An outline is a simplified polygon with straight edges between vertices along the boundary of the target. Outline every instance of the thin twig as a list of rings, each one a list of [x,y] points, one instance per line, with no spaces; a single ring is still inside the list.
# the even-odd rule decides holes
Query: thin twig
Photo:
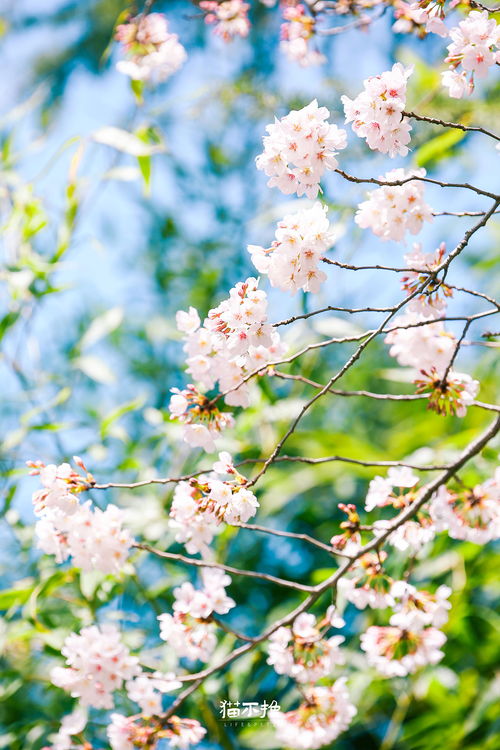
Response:
[[[438,118],[421,115],[413,112],[402,111],[402,115],[417,120],[439,125],[443,127],[458,129],[467,132],[479,132],[488,136],[500,142],[500,136],[480,126],[469,126],[459,123],[444,121]]]
[[[244,570],[225,565],[225,564],[191,558],[181,554],[161,551],[147,544],[136,542],[133,547],[143,550],[160,557],[173,560],[197,567],[208,568],[214,568],[223,570],[234,575],[264,580],[284,587],[306,592],[312,591],[312,587],[307,585],[279,578],[272,575],[253,571]]]

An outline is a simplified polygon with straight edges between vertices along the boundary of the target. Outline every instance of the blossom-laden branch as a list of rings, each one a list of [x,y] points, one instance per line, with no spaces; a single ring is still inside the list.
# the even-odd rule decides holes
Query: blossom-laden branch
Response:
[[[240,647],[234,651],[219,663],[197,673],[182,677],[180,681],[192,681],[203,680],[224,668],[234,660],[246,653],[260,643],[266,640],[278,629],[293,622],[300,614],[310,608],[319,597],[328,590],[335,589],[339,581],[350,569],[355,562],[373,549],[379,548],[398,528],[411,519],[439,488],[447,482],[472,458],[480,452],[500,430],[500,415],[490,424],[486,430],[469,444],[462,452],[458,459],[435,479],[424,486],[417,499],[395,519],[391,522],[383,533],[364,546],[329,577],[324,581],[316,585],[313,590],[303,602],[286,615],[271,625],[258,636],[254,638],[253,642]]]
[[[269,247],[247,247],[258,276],[239,281],[203,321],[195,308],[176,313],[191,382],[183,389],[173,388],[169,410],[182,427],[184,441],[214,453],[218,436],[235,423],[226,407],[245,408],[251,404],[250,379],[259,376],[299,382],[315,389],[268,455],[236,462],[226,451],[206,470],[180,476],[98,484],[81,459],[75,458],[76,467],[29,462],[31,473],[40,476],[42,487],[33,497],[39,547],[60,562],[71,558],[78,568],[116,574],[124,570],[131,549],[198,569],[199,582],[186,581],[174,589],[172,611],[159,614],[160,636],[179,657],[208,664],[197,672],[175,676],[148,672],[125,647],[115,626],[92,626],[69,636],[62,651],[67,665],[53,670],[52,682],[94,708],[112,709],[114,689],[123,689],[142,711],[130,717],[114,714],[107,733],[113,750],[134,746],[155,747],[163,738],[183,747],[199,742],[206,732],[197,721],[179,718],[176,713],[205,679],[268,640],[268,664],[304,685],[304,702],[298,711],[272,718],[282,744],[315,747],[329,743],[348,726],[355,712],[341,678],[328,687],[317,683],[346,661],[340,647],[344,636],[325,637],[330,629],[344,626],[333,604],[319,620],[308,610],[327,592],[336,600],[337,588],[354,607],[393,608],[388,627],[371,626],[360,638],[369,663],[385,676],[405,676],[425,664],[439,662],[445,637],[439,628],[447,619],[449,588],[441,587],[434,593],[418,590],[408,581],[417,552],[441,530],[453,538],[486,543],[500,534],[500,475],[469,489],[456,474],[494,438],[500,429],[500,416],[451,463],[424,465],[392,460],[374,461],[338,455],[315,457],[284,455],[284,446],[306,416],[325,394],[385,401],[424,401],[439,414],[463,417],[470,406],[498,412],[499,407],[477,401],[479,382],[453,368],[471,325],[498,313],[500,306],[486,294],[445,284],[451,265],[500,207],[500,196],[468,183],[446,182],[426,176],[425,170],[393,169],[381,178],[359,178],[341,170],[337,156],[347,147],[347,132],[329,121],[330,112],[315,101],[270,123],[255,165],[268,176],[268,185],[287,195],[306,196],[315,204],[282,217]],[[328,543],[306,533],[275,529],[248,522],[258,513],[259,500],[252,490],[273,464],[318,465],[338,461],[357,466],[388,468],[387,475],[372,478],[365,499],[365,512],[391,507],[398,512],[394,519],[362,524],[358,507],[352,503],[337,505],[345,517]],[[381,239],[403,242],[439,214],[479,217],[448,255],[444,243],[428,254],[417,243],[404,257],[406,266],[352,265],[326,257],[338,238],[321,201],[323,176],[330,171],[353,183],[378,185],[358,207],[354,222]],[[488,130],[416,115],[406,109],[406,87],[412,71],[397,62],[392,69],[367,79],[356,98],[342,97],[346,121],[369,148],[391,157],[408,155],[412,118],[499,138]],[[210,544],[223,524],[244,531],[297,540],[342,561],[322,582],[312,585],[215,561]],[[271,324],[268,318],[268,298],[260,283],[266,275],[272,287],[291,293],[317,294],[327,277],[323,269],[329,264],[352,271],[377,270],[401,273],[402,299],[387,307],[341,307],[334,304]],[[186,53],[163,15],[146,11],[117,27],[125,58],[118,68],[133,79],[136,96],[142,81],[164,80],[184,64]],[[164,551],[133,538],[125,526],[125,513],[111,504],[104,511],[79,497],[87,491],[175,484],[167,525],[188,554]],[[292,590],[303,601],[254,637],[234,629],[221,618],[237,605],[225,590],[232,583],[228,573]],[[415,394],[388,394],[333,387],[358,363],[371,343],[382,335],[397,363],[415,371]],[[289,355],[277,329],[328,311],[383,315],[377,326],[357,334],[316,341]],[[332,4],[309,3],[285,4],[282,47],[287,55],[303,65],[318,63],[323,55],[311,46],[320,9],[333,10]],[[358,344],[326,384],[274,369],[325,347]],[[205,22],[224,40],[249,34],[248,4],[240,0],[199,0]],[[426,204],[425,184],[465,190],[493,199],[492,207],[485,211],[439,212]],[[457,32],[448,48],[451,67],[442,81],[461,96],[483,72],[477,53],[471,62]],[[487,69],[496,58],[497,32],[489,18],[473,11],[459,28],[484,30],[478,48]],[[469,315],[447,315],[447,302],[456,290],[490,302],[489,308]],[[385,566],[389,547],[410,551],[409,563],[399,582],[390,578]],[[212,665],[219,628],[244,643]],[[164,712],[161,696],[178,689],[184,682],[191,683]],[[465,323],[458,339],[444,325],[452,320]],[[422,488],[414,471],[439,473]],[[414,26],[433,25],[426,10]],[[252,478],[241,473],[244,465],[258,467]],[[469,82],[455,68],[472,66]],[[80,735],[82,717],[73,717]],[[315,737],[319,720],[323,735]]]
[[[399,180],[383,180],[375,178],[361,178],[350,174],[343,170],[337,168],[334,171],[346,180],[358,184],[372,184],[391,187],[401,186],[413,181],[418,181],[436,185],[441,187],[465,189],[470,190],[476,193],[490,198],[496,201],[500,201],[500,196],[494,193],[482,189],[467,182],[461,183],[448,182],[422,176],[413,175]],[[497,202],[495,209],[499,206]]]

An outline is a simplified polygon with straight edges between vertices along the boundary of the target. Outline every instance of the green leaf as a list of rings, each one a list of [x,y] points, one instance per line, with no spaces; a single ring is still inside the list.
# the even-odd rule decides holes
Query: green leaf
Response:
[[[149,144],[144,142],[141,138],[134,134],[116,127],[108,126],[95,131],[92,137],[95,142],[104,145],[111,147],[117,150],[135,157],[148,156],[165,151],[164,145],[160,144]]]
[[[415,154],[415,159],[416,163],[419,167],[426,166],[430,164],[435,164],[448,156],[453,147],[459,143],[468,135],[462,131],[454,129],[441,134],[433,138],[418,149]]]

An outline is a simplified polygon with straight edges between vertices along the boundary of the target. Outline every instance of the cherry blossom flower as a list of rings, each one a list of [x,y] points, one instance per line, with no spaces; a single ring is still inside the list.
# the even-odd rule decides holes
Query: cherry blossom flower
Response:
[[[312,47],[311,43],[314,38],[314,32],[315,20],[312,15],[307,13],[306,6],[301,2],[283,6],[283,14],[284,22],[281,27],[281,39],[280,48],[287,58],[303,67],[308,67],[326,62],[325,56]]]
[[[353,556],[357,554],[361,547],[360,518],[355,505],[339,503],[337,508],[347,515],[347,520],[340,523],[340,528],[342,529],[342,533],[334,536],[329,540],[334,552],[341,552],[345,555]]]
[[[433,522],[425,516],[421,514],[417,514],[417,520],[409,520],[400,525],[387,536],[387,541],[390,545],[403,552],[410,550],[415,553],[418,553],[424,545],[430,542],[434,539],[436,529]],[[373,531],[376,536],[384,535],[392,525],[392,521],[384,520],[378,520],[373,525]]]
[[[107,728],[107,734],[110,744],[111,750],[134,750],[136,734],[135,717],[127,717],[118,713],[113,713],[111,716],[111,723]]]
[[[341,97],[347,122],[352,122],[352,128],[359,137],[364,138],[371,149],[386,153],[391,157],[407,155],[411,128],[408,118],[403,116],[406,103],[406,91],[407,81],[414,68],[406,68],[400,63],[396,63],[390,71],[386,71],[379,75],[370,77],[364,81],[364,89],[353,101],[345,95]]]
[[[356,223],[363,228],[370,228],[374,234],[384,240],[403,241],[407,232],[415,235],[420,232],[425,221],[432,222],[432,209],[424,200],[425,189],[423,184],[417,180],[411,180],[400,186],[382,186],[368,193],[368,200],[359,204],[355,217]],[[389,182],[404,180],[412,176],[424,177],[426,173],[424,169],[413,170],[406,172],[401,167],[388,172],[378,179]]]
[[[345,659],[339,648],[340,644],[345,640],[343,636],[333,636],[327,639],[322,637],[320,630],[316,623],[316,618],[313,614],[301,613],[295,620],[291,628],[287,627],[281,627],[270,636],[269,642],[267,663],[273,666],[277,674],[287,674],[302,683],[309,682],[315,682],[323,677],[331,675],[336,665],[344,663]]]
[[[446,298],[452,297],[453,292],[447,285],[440,281],[433,279],[429,279],[429,274],[436,271],[443,261],[447,249],[444,242],[432,253],[423,254],[421,244],[414,242],[412,251],[403,257],[410,270],[401,279],[402,288],[410,295],[426,282],[425,290],[408,302],[407,309],[423,316],[433,318],[444,315],[446,308]]]
[[[315,199],[320,189],[320,181],[325,171],[337,169],[338,163],[335,157],[339,151],[347,146],[346,132],[327,122],[330,113],[326,107],[319,107],[316,99],[300,110],[293,110],[287,115],[266,128],[268,135],[263,137],[264,151],[256,159],[256,166],[269,177],[268,187],[277,187],[285,194],[305,195],[311,199]]]
[[[480,544],[485,544],[500,537],[500,469],[497,469],[493,478],[468,490],[453,492],[444,486],[440,487],[431,500],[429,511],[438,531],[447,531],[450,537]]]
[[[169,674],[165,675],[156,672],[154,673],[143,673],[126,682],[125,687],[129,698],[140,706],[141,711],[144,715],[149,716],[161,713],[162,709],[162,702],[161,697],[163,693],[168,693],[183,686],[182,683],[175,679],[175,675]]]
[[[96,482],[80,459],[76,457],[75,462],[88,473],[83,477],[73,470],[69,464],[53,465],[46,466],[40,462],[28,462],[33,474],[39,474],[44,488],[33,493],[33,504],[35,513],[39,516],[35,529],[38,540],[38,548],[47,554],[53,554],[59,564],[72,556],[74,566],[86,571],[97,570],[107,574],[118,574],[123,568],[134,540],[130,534],[124,527],[125,512],[110,503],[104,511],[92,505],[90,500],[82,504],[78,503],[78,494],[92,486]]]
[[[201,553],[205,558],[208,554],[209,546],[218,529],[218,520],[214,517],[211,521],[209,515],[202,509],[198,501],[202,496],[198,488],[188,482],[180,482],[176,486],[169,514],[169,527],[176,532],[175,541],[184,544],[189,554]]]
[[[393,492],[394,487],[411,489],[418,482],[418,478],[409,467],[390,468],[386,479],[378,475],[370,482],[365,502],[365,510],[370,511],[377,507],[383,507],[389,505],[396,507],[401,507],[399,498]]]
[[[454,335],[446,330],[443,322],[429,322],[429,318],[419,313],[409,311],[394,318],[392,324],[392,329],[385,338],[385,343],[390,345],[389,354],[396,358],[400,365],[414,368],[419,371],[434,371],[440,376],[444,375],[456,347],[456,340]]]
[[[425,3],[419,2],[408,3],[403,0],[396,0],[394,7],[394,13],[396,20],[392,28],[395,33],[409,33],[416,31],[419,37],[423,38],[429,33],[433,33],[443,37],[448,37],[448,30],[443,20],[444,16],[443,6],[439,2],[434,3],[428,2],[427,7],[423,7]]]
[[[112,750],[133,750],[138,747],[156,748],[158,741],[164,739],[168,740],[168,747],[177,747],[183,750],[199,743],[207,732],[196,720],[181,718],[175,715],[170,716],[167,721],[143,721],[141,717],[133,716],[128,717],[114,712],[111,716],[111,723],[107,729],[108,739]]]
[[[327,216],[327,207],[316,201],[312,208],[302,210],[296,213],[287,215],[279,222],[272,245],[267,249],[253,245],[248,246],[252,261],[258,271],[268,275],[271,285],[294,294],[300,290],[318,292],[321,284],[326,278],[326,274],[318,268],[320,260],[335,241],[337,235],[331,229]]]
[[[79,634],[73,633],[67,637],[61,652],[66,659],[67,668],[55,667],[50,674],[53,684],[65,690],[79,699],[82,705],[108,709],[113,708],[113,691],[121,688],[125,680],[129,680],[140,672],[137,658],[130,655],[129,650],[122,644],[119,631],[114,625],[107,624],[100,626],[92,626],[82,629]]]
[[[452,42],[448,47],[448,55],[445,62],[450,63],[450,69],[442,74],[443,85],[448,88],[450,97],[455,98],[461,98],[468,95],[474,90],[474,78],[485,78],[488,74],[489,68],[500,62],[500,28],[495,19],[490,18],[488,11],[482,11],[472,10],[468,16],[448,32]],[[456,70],[461,65],[462,71]]]
[[[422,370],[421,375],[416,381],[417,393],[428,393],[429,397],[428,407],[441,415],[455,415],[459,417],[464,417],[467,411],[467,407],[474,403],[480,387],[479,381],[473,379],[467,374],[457,372],[451,369],[447,372],[445,380],[433,367],[429,372]]]
[[[350,701],[344,678],[340,678],[331,687],[317,686],[306,689],[305,694],[306,700],[297,709],[287,712],[275,711],[269,712],[269,719],[276,729],[278,741],[284,746],[304,750],[313,750],[334,741],[341,733],[347,729],[356,713],[356,709]]]
[[[192,660],[198,660],[207,661],[215,649],[217,642],[214,623],[210,619],[212,613],[225,614],[236,604],[226,593],[225,589],[232,580],[222,571],[215,568],[202,568],[203,589],[195,589],[192,584],[187,582],[174,590],[175,601],[173,605],[173,614],[166,613],[159,616],[160,628],[160,637],[167,642],[174,652],[180,657],[186,657]]]
[[[79,734],[84,730],[87,723],[87,711],[82,708],[77,708],[70,714],[65,716],[62,720],[60,728],[56,735],[51,738],[51,746],[50,750],[71,750],[74,746],[71,738]]]
[[[153,80],[164,81],[180,68],[184,63],[187,57],[185,49],[178,40],[178,35],[168,32],[168,22],[165,16],[159,13],[151,13],[131,18],[127,23],[117,26],[116,38],[123,46],[127,59],[118,62],[116,67],[118,71],[138,81],[148,81]]]
[[[438,628],[442,627],[448,620],[448,612],[452,607],[448,600],[452,590],[447,586],[439,586],[434,595],[426,591],[418,590],[406,581],[397,581],[392,584],[391,594],[395,600],[394,613],[390,619],[390,624],[411,631],[420,630],[425,626],[431,625]]]
[[[357,560],[351,570],[351,575],[340,578],[337,585],[339,592],[359,609],[363,609],[367,606],[378,609],[382,609],[393,606],[394,600],[391,593],[392,579],[384,572],[383,563],[387,557],[386,553],[382,552],[379,554],[367,553]]]
[[[436,664],[443,658],[444,654],[440,649],[446,641],[446,636],[438,629],[430,627],[413,631],[394,626],[381,627],[372,625],[361,637],[361,648],[366,652],[369,664],[375,667],[380,674],[386,677],[403,676],[414,673],[420,668],[429,664]]]
[[[231,413],[223,412],[192,384],[188,384],[186,388],[181,391],[175,387],[171,389],[172,395],[169,405],[171,419],[180,421],[183,425],[183,440],[193,447],[199,447],[208,452],[216,452],[215,440],[223,430],[234,425],[234,420]]]
[[[247,15],[250,5],[242,0],[201,0],[199,3],[199,8],[206,12],[205,19],[205,23],[210,24],[215,24],[214,33],[221,37],[226,42],[231,41],[235,36],[247,37],[250,30],[250,23]]]
[[[200,387],[190,384],[183,390],[173,388],[169,407],[171,418],[182,422],[184,440],[194,447],[200,447],[210,453],[216,450],[215,440],[221,432],[234,424],[232,415],[219,409],[217,401],[209,398],[199,389],[212,390],[217,384],[224,395],[225,403],[232,406],[249,406],[250,387],[243,381],[246,375],[280,356],[285,350],[278,333],[267,321],[267,294],[258,288],[258,280],[251,277],[231,288],[228,298],[210,311],[202,326],[197,311],[191,307],[189,312],[179,311],[176,316],[178,327],[185,335],[184,350],[187,356],[187,372],[195,378]]]

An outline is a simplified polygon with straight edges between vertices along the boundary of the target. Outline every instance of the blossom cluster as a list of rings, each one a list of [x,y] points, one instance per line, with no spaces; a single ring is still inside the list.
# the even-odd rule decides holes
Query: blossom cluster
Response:
[[[368,200],[359,204],[355,217],[356,222],[362,229],[370,228],[375,235],[383,240],[403,241],[407,232],[413,235],[418,234],[421,230],[424,222],[431,222],[433,217],[431,208],[424,200],[425,187],[418,179],[424,177],[427,172],[423,168],[406,172],[403,168],[397,168],[388,172],[378,179],[384,182],[395,182],[404,181],[403,185],[384,185],[368,193]]]
[[[436,664],[443,658],[444,654],[440,649],[446,641],[446,636],[438,629],[430,627],[414,631],[396,626],[371,626],[361,637],[361,647],[366,653],[369,664],[377,669],[380,674],[387,677],[399,676],[403,677],[416,671],[420,668],[429,664]]]
[[[343,636],[333,636],[327,639],[323,637],[313,614],[303,613],[294,620],[292,627],[281,627],[270,636],[267,663],[272,665],[278,674],[286,674],[301,683],[313,683],[324,677],[330,676],[336,666],[344,663],[345,659],[339,647],[341,643],[345,640]]]
[[[250,23],[247,15],[250,5],[242,0],[200,0],[199,5],[200,9],[205,11],[205,23],[210,24],[214,24],[214,33],[221,37],[226,42],[237,36],[244,37],[248,35],[250,28]]]
[[[312,15],[308,13],[306,7],[303,3],[298,3],[285,4],[282,11],[284,22],[281,27],[281,37],[280,48],[287,58],[303,67],[307,67],[324,63],[327,59],[318,50],[313,47],[315,21]]]
[[[217,526],[223,521],[228,524],[246,523],[255,514],[259,504],[254,494],[245,487],[247,480],[235,469],[231,456],[223,451],[212,469],[217,474],[230,474],[236,480],[230,481],[202,475],[190,481],[179,482],[174,493],[169,515],[169,525],[176,533],[176,541],[185,544],[187,551],[192,554],[199,552],[206,558],[208,552],[208,548],[217,530]]]
[[[134,750],[138,747],[157,747],[156,742],[165,738],[168,742],[168,746],[173,748],[177,747],[184,750],[201,742],[206,733],[206,729],[196,720],[183,718],[173,715],[157,724],[147,721],[143,721],[141,717],[132,716],[128,717],[114,712],[111,716],[111,722],[108,726],[107,733],[110,744],[111,750]]]
[[[88,473],[82,478],[67,462],[58,466],[45,464],[39,462],[28,462],[32,474],[39,475],[43,488],[33,493],[33,505],[35,514],[39,517],[35,529],[38,540],[38,547],[47,554],[54,555],[59,564],[71,556],[75,566],[83,570],[98,570],[107,574],[120,572],[125,565],[133,539],[127,530],[123,528],[124,512],[113,504],[109,504],[105,510],[93,506],[90,500],[80,505],[77,495],[95,484],[93,476]],[[80,458],[74,457],[78,466],[87,471]]]
[[[113,692],[121,688],[126,680],[130,680],[141,673],[137,658],[132,656],[127,648],[121,641],[120,634],[115,625],[106,624],[100,627],[92,626],[83,629],[79,634],[73,633],[67,638],[61,652],[66,659],[67,667],[55,667],[51,673],[51,681],[57,686],[64,689],[74,697],[78,698],[83,706],[108,709],[113,708]]]
[[[359,609],[363,609],[368,606],[374,609],[381,609],[395,605],[391,592],[392,579],[386,573],[382,566],[388,555],[382,551],[380,554],[368,553],[359,558],[354,565],[349,576],[342,577],[338,583],[338,591],[344,596],[346,600],[352,603]]]
[[[396,510],[401,511],[409,507],[416,498],[418,478],[408,467],[390,468],[387,477],[377,476],[370,482],[364,508],[369,511],[375,508],[391,507]],[[410,550],[414,553],[418,553],[423,546],[431,541],[435,535],[435,526],[428,514],[421,509],[412,518],[402,523],[387,536],[387,542],[392,546],[404,552]],[[391,528],[391,521],[383,520],[376,520],[373,525],[373,530],[376,536],[386,535]]]
[[[305,701],[296,709],[288,712],[273,711],[269,713],[269,718],[276,730],[278,739],[284,746],[306,750],[313,750],[334,741],[348,727],[356,713],[356,709],[351,702],[345,683],[345,678],[340,678],[331,686],[317,686],[305,688]]]
[[[390,617],[390,626],[370,626],[365,633],[361,635],[361,648],[366,652],[368,661],[382,675],[388,677],[408,675],[429,664],[435,664],[441,660],[444,655],[440,649],[446,641],[446,637],[439,628],[448,621],[448,611],[451,606],[448,600],[452,590],[446,586],[439,587],[435,594],[419,590],[405,581],[395,581],[390,590],[394,614]]]
[[[346,132],[335,125],[327,122],[330,113],[326,107],[319,107],[317,101],[313,100],[310,104],[299,110],[293,110],[266,128],[268,135],[263,138],[264,150],[256,159],[257,168],[263,171],[269,178],[268,187],[277,187],[285,194],[305,195],[311,199],[315,199],[320,191],[320,182],[325,170],[335,170],[338,165],[336,158],[337,152],[347,146]]]
[[[185,657],[193,661],[198,660],[207,661],[215,649],[217,642],[215,631],[216,627],[211,618],[213,613],[226,614],[235,604],[234,600],[227,596],[225,589],[231,582],[231,578],[218,568],[202,568],[201,572],[203,584],[202,589],[195,589],[191,583],[187,582],[173,590],[175,600],[173,607],[173,614],[167,613],[163,614],[158,617],[160,624],[160,636],[179,657]]]
[[[371,149],[386,153],[391,157],[407,155],[410,138],[411,125],[407,117],[403,116],[406,103],[406,91],[407,81],[412,72],[412,68],[406,68],[400,63],[396,63],[390,71],[385,71],[379,75],[370,77],[364,81],[364,89],[353,101],[345,95],[341,97],[347,122],[352,122],[353,131],[360,137],[364,138]]]
[[[448,46],[448,55],[445,62],[450,63],[450,68],[442,74],[443,85],[448,88],[450,97],[461,98],[470,94],[474,89],[475,78],[485,78],[488,74],[489,68],[500,62],[500,26],[495,19],[489,17],[489,13],[485,10],[481,11],[473,10],[468,16],[448,33],[453,42]]]
[[[441,486],[431,500],[429,511],[437,531],[445,531],[453,538],[473,542],[477,544],[485,544],[492,540],[500,538],[500,469],[497,469],[493,477],[485,482],[470,489],[465,489],[455,492],[445,486]]]
[[[443,315],[446,310],[446,298],[452,297],[452,290],[441,281],[437,281],[433,275],[438,271],[445,257],[446,247],[444,241],[433,253],[423,253],[421,243],[414,243],[411,251],[403,256],[409,270],[401,279],[402,289],[406,291],[409,296],[416,292],[420,292],[407,303],[407,308],[424,316],[433,318]]]
[[[187,58],[186,51],[179,41],[177,35],[169,32],[167,19],[162,13],[148,13],[129,19],[126,23],[118,25],[116,29],[116,39],[121,43],[127,58],[118,62],[116,67],[118,71],[137,81],[164,81],[180,68]]]
[[[424,0],[424,2],[405,2],[405,0],[396,0],[394,4],[394,14],[396,21],[393,25],[393,31],[397,33],[410,33],[414,31],[421,37],[425,37],[428,33],[433,33],[443,37],[448,37],[448,30],[444,22],[444,12],[442,4],[431,0]]]
[[[203,324],[195,308],[191,307],[188,312],[179,311],[176,317],[178,329],[185,334],[184,350],[186,354],[187,371],[205,391],[213,389],[217,383],[227,405],[246,407],[249,403],[249,390],[244,378],[246,374],[266,365],[285,351],[278,333],[267,321],[267,294],[258,288],[258,280],[250,277],[230,290],[229,297],[210,311]],[[233,423],[232,416],[225,412],[220,412],[215,402],[210,400],[193,385],[189,385],[185,390],[174,389],[169,408],[172,418],[184,423],[184,440],[193,446],[199,446],[210,452],[215,450],[214,438],[225,428]]]
[[[446,298],[452,295],[452,290],[433,276],[440,267],[444,256],[445,247],[443,242],[433,254],[422,254],[420,245],[414,245],[413,251],[404,257],[411,271],[402,278],[402,286],[412,298],[407,306],[407,311],[394,319],[394,324],[384,340],[390,345],[390,353],[402,365],[411,367],[420,372],[414,379],[419,394],[428,394],[428,407],[440,414],[453,414],[460,417],[465,416],[467,409],[474,401],[479,390],[479,382],[464,373],[456,372],[451,367],[458,345],[455,336],[446,329],[441,319],[445,314],[447,305]]]
[[[313,206],[285,216],[278,224],[275,234],[275,239],[269,249],[254,245],[248,246],[252,261],[259,273],[267,274],[271,285],[294,295],[300,290],[311,292],[318,292],[322,282],[326,279],[326,274],[318,268],[320,260],[333,244],[336,236],[329,223],[327,216],[327,208],[317,201]]]

